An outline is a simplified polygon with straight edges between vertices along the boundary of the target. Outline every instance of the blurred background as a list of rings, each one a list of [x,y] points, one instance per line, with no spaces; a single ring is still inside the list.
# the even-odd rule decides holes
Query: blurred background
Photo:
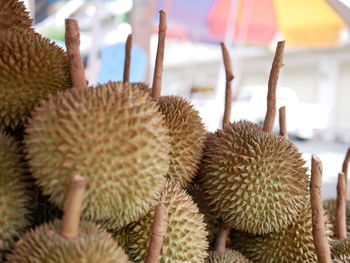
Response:
[[[70,17],[78,20],[81,28],[81,50],[86,68],[86,75],[90,84],[102,83],[111,80],[122,80],[125,43],[128,34],[133,33],[133,43],[130,81],[151,83],[157,43],[158,11],[162,9],[167,12],[168,24],[163,77],[162,94],[180,95],[190,100],[199,111],[209,131],[214,131],[220,127],[223,114],[225,86],[225,76],[219,42],[225,42],[230,51],[234,74],[233,91],[232,121],[246,119],[259,123],[263,121],[266,108],[267,83],[276,44],[280,40],[286,40],[285,64],[280,73],[277,101],[279,106],[287,105],[287,124],[290,137],[305,154],[305,159],[310,160],[310,154],[315,153],[322,159],[324,167],[325,197],[334,196],[337,176],[350,143],[350,40],[349,36],[350,14],[350,0],[151,0],[25,0],[35,22],[35,27],[38,32],[51,39],[64,48],[64,19]]]

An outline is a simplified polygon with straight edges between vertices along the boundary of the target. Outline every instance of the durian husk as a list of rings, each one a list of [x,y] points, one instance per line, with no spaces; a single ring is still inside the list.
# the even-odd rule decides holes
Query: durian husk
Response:
[[[236,251],[228,249],[223,253],[215,252],[213,251],[209,252],[209,254],[205,262],[206,263],[251,263],[251,261],[245,257],[240,253],[237,251]]]
[[[334,199],[326,199],[328,200],[324,200],[323,203],[324,210],[328,217],[329,217],[333,232],[335,233],[335,228],[336,204],[336,200]],[[350,208],[348,202],[346,205],[346,225],[347,231],[349,234],[350,230]]]
[[[16,128],[17,126],[25,124],[33,109],[42,99],[46,99],[49,95],[67,89],[71,87],[71,81],[66,53],[59,47],[48,39],[44,38],[35,32],[30,31],[5,30],[0,32],[0,127],[7,127]]]
[[[160,110],[164,116],[165,122],[169,132],[171,146],[170,159],[170,165],[167,177],[169,178],[184,188],[187,187],[194,177],[201,158],[206,136],[205,128],[198,111],[186,100],[179,96],[164,96],[159,98],[158,103]]]
[[[187,262],[196,263],[203,262],[207,255],[206,251],[208,247],[207,236],[203,215],[199,213],[198,209],[189,195],[177,185],[174,182],[168,181],[160,201],[166,208],[168,212],[168,216],[167,231],[164,237],[162,249],[158,263],[183,263]],[[113,231],[114,235],[117,240],[123,247],[130,258],[136,262],[144,262],[149,241],[151,234],[151,229],[154,216],[154,210],[137,222],[129,225],[121,229],[117,229]]]
[[[204,197],[204,192],[200,185],[201,175],[202,173],[200,169],[198,169],[195,176],[193,180],[186,189],[187,192],[192,198],[197,205],[199,209],[200,213],[204,214],[204,219],[206,224],[206,228],[208,232],[209,250],[215,250],[215,242],[216,238],[221,226],[222,222],[216,215],[211,212],[208,202]],[[205,141],[205,146],[203,147],[208,147],[208,145],[211,141],[211,137],[215,134],[207,131]],[[227,244],[229,245],[230,241],[228,237]]]
[[[10,249],[14,242],[27,228],[30,224],[29,215],[31,211],[31,194],[28,190],[28,185],[23,175],[24,171],[21,162],[21,157],[18,146],[14,139],[4,133],[5,132],[0,131],[0,259],[4,253]]]
[[[350,241],[348,237],[347,239],[343,240],[334,240],[329,244],[331,244],[330,249],[331,247],[331,253],[332,259],[336,262],[350,263]]]
[[[82,215],[85,219],[98,222],[111,219],[113,227],[121,227],[139,219],[143,215],[147,214],[158,201],[165,182],[165,177],[169,164],[169,140],[162,116],[158,109],[157,104],[144,92],[138,90],[138,86],[134,84],[108,83],[109,84],[83,89],[73,89],[60,93],[56,96],[51,96],[36,109],[26,131],[25,143],[27,147],[29,162],[38,185],[43,189],[43,195],[50,195],[50,201],[62,210],[67,195],[69,178],[74,173],[84,176],[87,182]]]
[[[263,236],[256,236],[241,232],[236,232],[231,235],[232,247],[254,262],[265,263],[270,263],[274,262],[283,263],[308,262],[317,262],[317,257],[314,245],[312,233],[312,216],[310,204],[307,203],[296,221],[285,230],[277,233],[273,233]],[[329,241],[331,241],[332,231],[327,216],[325,230]]]
[[[125,263],[129,262],[127,256],[122,249],[112,237],[103,229],[90,222],[81,222],[79,234],[75,239],[67,239],[60,235],[61,221],[56,220],[51,223],[46,223],[26,233],[14,248],[11,254],[7,257],[9,263],[65,263],[69,262],[80,263]]]
[[[25,6],[23,2],[18,0],[0,0],[0,31],[3,30],[11,29],[22,30],[27,30],[31,29],[33,21],[32,20],[29,16],[29,14],[26,10]]]
[[[220,228],[221,223],[222,224],[221,220],[211,213],[209,207],[207,203],[204,199],[204,194],[202,189],[201,189],[199,184],[195,181],[194,181],[186,188],[186,192],[190,195],[195,203],[198,207],[199,208],[199,212],[204,215],[204,220],[206,224],[206,229],[208,233],[208,237],[209,247],[210,251],[215,249],[215,240]],[[229,244],[229,240],[227,240],[228,245]]]
[[[280,136],[263,132],[259,126],[247,121],[240,121],[227,126],[222,130],[218,130],[210,139],[204,152],[204,156],[201,165],[201,187],[204,192],[204,196],[210,206],[213,213],[217,215],[227,224],[237,230],[254,234],[265,234],[282,231],[294,222],[304,207],[307,199],[309,175],[301,154],[293,144]]]

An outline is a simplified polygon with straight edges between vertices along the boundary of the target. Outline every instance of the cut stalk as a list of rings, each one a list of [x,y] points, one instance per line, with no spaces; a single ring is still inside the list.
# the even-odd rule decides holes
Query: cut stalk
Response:
[[[320,160],[316,155],[312,155],[312,167],[311,172],[310,193],[310,197],[312,213],[312,231],[317,258],[319,263],[331,263],[330,249],[325,232],[325,226],[324,213],[322,203],[322,164]]]
[[[73,19],[65,19],[65,40],[70,68],[71,75],[73,87],[80,88],[86,88],[87,84],[85,75],[85,71],[82,59],[80,53],[80,35],[79,26],[77,21]]]
[[[223,128],[231,123],[230,122],[231,113],[232,97],[232,81],[234,78],[234,74],[233,76],[231,62],[229,53],[224,43],[221,43],[221,45],[223,60],[225,69],[226,81],[225,103],[225,107],[223,121]]]
[[[161,251],[163,243],[163,240],[166,233],[167,227],[167,209],[162,204],[158,204],[155,209],[154,222],[153,220],[152,231],[150,241],[148,248],[147,255],[146,253],[145,263],[157,263],[160,256]]]
[[[65,206],[64,213],[62,221],[61,230],[61,235],[68,239],[73,239],[77,237],[79,233],[79,229],[81,212],[83,204],[84,195],[85,187],[85,181],[84,177],[76,174],[71,177],[68,194]]]
[[[132,41],[132,34],[129,34],[126,41],[125,48],[125,57],[124,64],[123,81],[124,83],[128,83],[129,82],[130,74],[131,57]]]
[[[165,41],[167,26],[166,17],[166,13],[162,10],[159,12],[160,16],[159,26],[158,39],[158,43],[156,59],[154,72],[152,88],[152,97],[157,100],[160,96],[161,92],[161,87],[163,68],[164,53],[165,45]]]
[[[279,74],[280,68],[283,67],[283,55],[284,51],[285,41],[280,41],[277,46],[272,66],[270,73],[268,84],[267,107],[263,128],[263,132],[264,131],[268,133],[272,133],[274,125],[276,113],[276,95],[277,85]]]
[[[288,134],[286,120],[286,106],[282,106],[284,107],[279,108],[279,118],[280,136],[281,136],[288,140],[289,139]]]
[[[335,232],[336,238],[341,240],[346,239],[347,235],[346,216],[346,187],[345,176],[343,172],[342,172],[338,174],[337,192],[336,205],[336,215],[335,228]]]

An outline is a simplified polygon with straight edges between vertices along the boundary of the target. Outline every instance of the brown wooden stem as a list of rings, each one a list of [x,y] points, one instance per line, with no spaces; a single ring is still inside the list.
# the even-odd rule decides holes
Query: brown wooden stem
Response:
[[[232,87],[231,83],[234,78],[234,76],[232,70],[231,62],[229,53],[224,43],[221,43],[221,45],[223,60],[225,69],[226,81],[225,103],[224,115],[223,120],[223,128],[229,125],[230,121],[231,114],[232,94]]]
[[[322,168],[322,164],[320,160],[316,155],[312,155],[312,163],[310,189],[310,197],[312,213],[312,231],[314,242],[316,252],[319,263],[331,263],[330,249],[325,232],[325,226],[324,213],[322,203]]]
[[[129,82],[130,72],[131,57],[132,41],[132,34],[129,34],[126,41],[125,46],[125,55],[124,66],[123,81],[124,83],[128,83]]]
[[[216,240],[215,245],[215,250],[220,253],[224,253],[226,249],[226,245],[228,237],[230,233],[230,229],[231,229],[228,225],[223,223],[220,227]]]
[[[342,172],[343,172],[345,176],[345,181],[347,186],[348,180],[348,170],[350,159],[350,147],[349,147],[345,156],[342,167]],[[347,190],[346,188],[346,192],[347,194]]]
[[[346,189],[345,174],[342,172],[338,174],[337,193],[336,206],[336,210],[335,231],[336,238],[341,240],[346,239],[347,235],[346,216]]]
[[[61,235],[68,239],[73,239],[78,236],[79,233],[80,217],[83,203],[85,187],[85,178],[77,174],[72,176],[70,180],[69,189],[64,211],[61,228]]]
[[[73,19],[65,19],[65,40],[70,68],[71,75],[73,87],[80,88],[86,88],[87,86],[84,67],[82,59],[80,53],[80,35],[79,26],[77,21]]]
[[[279,108],[279,119],[280,135],[286,139],[288,140],[289,139],[288,134],[286,122],[286,106],[282,106],[284,107]]]
[[[275,118],[276,112],[276,95],[277,85],[279,74],[280,68],[283,67],[283,55],[284,51],[285,41],[281,41],[279,42],[278,42],[272,66],[270,73],[268,84],[267,107],[263,128],[263,131],[270,133],[272,133],[274,125]]]
[[[152,97],[157,100],[160,96],[161,92],[161,87],[163,68],[164,53],[165,45],[165,41],[167,26],[166,17],[166,13],[162,10],[159,12],[160,16],[159,26],[158,39],[158,44],[156,58],[152,88]]]
[[[154,222],[153,220],[152,231],[150,241],[148,248],[147,255],[146,253],[145,263],[154,263],[158,262],[160,255],[163,243],[163,240],[167,230],[167,209],[162,204],[158,204],[155,209]]]

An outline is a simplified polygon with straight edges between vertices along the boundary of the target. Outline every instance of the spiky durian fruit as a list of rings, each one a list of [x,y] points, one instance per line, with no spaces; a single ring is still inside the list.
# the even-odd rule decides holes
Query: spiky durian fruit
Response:
[[[298,216],[305,204],[307,197],[308,179],[307,170],[304,166],[305,162],[297,148],[290,142],[280,136],[263,132],[259,126],[247,121],[240,121],[229,125],[222,130],[218,130],[215,135],[211,136],[211,141],[205,150],[201,168],[201,184],[205,198],[211,206],[213,212],[219,216],[226,223],[238,230],[255,234],[264,234],[281,231],[289,226]]]
[[[80,263],[128,263],[128,257],[114,239],[104,230],[90,222],[82,222],[80,228],[79,235],[73,239],[67,239],[59,234],[62,221],[56,220],[49,224],[44,224],[26,233],[16,245],[8,258],[8,263],[65,263],[69,262]]]
[[[336,207],[336,200],[334,199],[328,199],[323,202],[324,211],[325,211],[330,220],[331,225],[332,223],[332,229],[334,233],[335,231],[335,225]],[[346,220],[347,232],[350,232],[350,208],[348,204],[346,206]]]
[[[36,106],[41,99],[46,99],[49,94],[55,93],[60,90],[64,90],[71,87],[71,81],[68,63],[66,55],[64,51],[49,40],[31,31],[24,32],[15,30],[0,31],[0,126],[8,126],[15,127],[25,122],[33,108]]]
[[[206,201],[204,199],[204,194],[199,184],[195,181],[194,181],[186,188],[186,192],[190,195],[195,203],[198,207],[200,213],[204,215],[204,220],[206,224],[206,229],[208,233],[209,250],[210,249],[215,249],[215,240],[220,228],[220,226],[222,222],[214,215],[211,212]],[[229,244],[229,240],[227,240],[228,245]]]
[[[220,219],[216,215],[211,212],[208,202],[204,198],[204,193],[201,187],[200,182],[201,175],[202,173],[200,169],[197,169],[196,175],[186,189],[187,192],[192,198],[199,208],[199,212],[203,214],[206,225],[206,228],[208,232],[209,250],[215,250],[215,240],[220,228],[222,223]],[[207,146],[211,141],[210,137],[215,134],[207,131],[205,142],[205,147],[209,147]],[[226,244],[230,243],[229,237]]]
[[[310,204],[307,203],[296,221],[291,224],[287,229],[277,233],[271,233],[265,236],[255,236],[241,232],[231,234],[232,247],[240,252],[254,262],[265,263],[263,262],[269,263],[273,262],[284,263],[307,262],[317,262],[316,252],[314,246],[312,232],[312,216]],[[331,226],[327,217],[326,218],[326,234],[329,239],[329,241],[332,234]]]
[[[350,263],[350,257],[342,257],[339,259],[334,259],[333,258],[332,263]]]
[[[27,189],[27,184],[23,176],[22,166],[20,163],[20,157],[19,150],[14,140],[4,133],[0,131],[0,259],[1,257],[1,251],[5,251],[10,248],[14,240],[19,237],[30,223],[28,220],[28,216],[30,212],[30,194]]]
[[[29,13],[27,12],[23,2],[22,1],[14,0],[0,0],[0,31],[3,30],[11,29],[24,30],[31,29],[32,24],[33,20],[29,17]]]
[[[183,98],[178,96],[164,96],[159,98],[158,103],[160,110],[164,116],[166,125],[169,131],[171,145],[170,160],[170,165],[167,177],[169,178],[177,183],[182,187],[187,187],[195,175],[196,170],[201,158],[206,135],[205,129],[197,110],[195,110],[191,104]]]
[[[84,175],[88,182],[84,201],[83,218],[96,221],[108,219],[113,219],[113,227],[120,227],[137,220],[143,215],[149,212],[159,198],[165,182],[164,176],[168,170],[169,162],[169,140],[166,129],[163,125],[163,118],[156,104],[146,93],[139,90],[136,84],[109,83],[108,84],[84,89],[73,89],[51,96],[36,109],[26,131],[28,134],[25,138],[30,164],[38,185],[42,187],[44,195],[50,195],[50,200],[62,210],[65,200],[70,176],[74,173]]]
[[[209,252],[209,254],[205,262],[206,263],[251,263],[251,261],[245,257],[240,253],[236,251],[232,250],[227,250],[223,253],[220,253],[212,251],[213,252]]]
[[[333,259],[338,261],[341,262],[349,263],[350,261],[350,240],[348,239],[344,239],[346,240],[335,240],[332,242],[331,243],[331,254]]]
[[[160,257],[158,263],[176,263],[193,262],[191,263],[203,262],[207,255],[206,251],[208,243],[206,239],[207,233],[205,229],[205,224],[203,220],[203,215],[199,213],[197,206],[193,202],[190,196],[187,195],[185,191],[179,188],[176,184],[168,181],[160,201],[167,208],[168,214],[168,218],[167,231],[164,238],[163,245]],[[136,262],[143,262],[145,257],[148,244],[151,232],[151,228],[154,215],[154,210],[139,221],[116,231],[114,235],[118,241],[123,247],[132,260]]]

